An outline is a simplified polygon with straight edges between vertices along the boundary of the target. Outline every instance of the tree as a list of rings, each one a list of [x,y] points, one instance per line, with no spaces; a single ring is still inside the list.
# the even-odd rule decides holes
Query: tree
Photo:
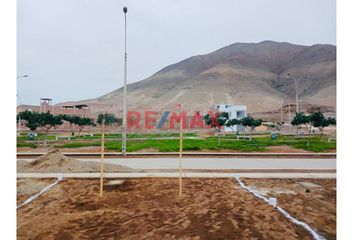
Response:
[[[336,119],[334,118],[329,117],[327,120],[329,123],[329,125],[336,125]]]
[[[239,119],[233,118],[235,119],[230,119],[226,122],[225,126],[231,128],[231,130],[232,130],[235,135],[236,133],[234,131],[233,125],[234,126],[239,125],[241,124],[241,120]]]
[[[51,128],[55,128],[55,126],[60,125],[63,123],[61,116],[56,116],[52,115],[49,111],[45,113],[39,113],[38,117],[39,127],[41,127],[45,132],[45,137],[44,146],[46,146],[47,141],[47,137],[48,133]]]
[[[62,119],[70,123],[70,127],[71,135],[74,135],[75,133],[75,125],[79,126],[79,134],[85,126],[95,126],[95,125],[94,121],[90,118],[82,117],[74,115],[76,116],[65,115],[64,113],[64,115],[60,115]]]
[[[243,126],[248,128],[249,130],[250,135],[252,136],[252,134],[256,127],[260,126],[262,123],[262,119],[253,119],[253,117],[249,116],[247,116],[241,119],[241,123]]]
[[[103,117],[105,120],[105,124],[106,126],[110,126],[116,123],[119,123],[119,119],[114,116],[116,115],[107,113],[103,114],[102,113],[98,115],[96,122],[100,125],[102,125]]]
[[[75,134],[74,130],[75,128],[75,120],[74,116],[67,115],[65,114],[60,114],[62,115],[58,115],[60,116],[62,120],[69,122],[70,126],[70,131],[72,136],[76,135]]]
[[[79,127],[79,134],[85,126],[95,126],[95,125],[94,121],[90,118],[83,117],[83,118],[75,116],[76,117],[78,117],[75,120],[75,125],[76,123]]]
[[[304,116],[306,116],[302,113],[298,113],[296,112],[295,116],[291,122],[292,125],[297,127],[297,133],[299,129],[300,134],[301,136],[301,126],[304,122],[305,121]]]
[[[218,136],[218,145],[220,145],[220,143],[221,127],[223,126],[228,122],[229,118],[229,114],[226,112],[217,112],[214,117],[213,117],[208,114],[206,114],[203,118],[204,121],[207,126],[209,126],[214,129],[215,132]]]
[[[210,114],[205,114],[207,115],[203,116],[203,120],[207,126],[211,126],[212,128],[211,124],[212,126],[212,116],[211,118]]]
[[[311,121],[313,122],[313,126],[316,127],[320,130],[321,142],[323,137],[323,132],[324,128],[329,126],[330,125],[335,125],[336,123],[336,119],[334,118],[330,118],[330,117],[326,119],[322,113],[323,112],[318,111],[311,114]]]
[[[19,113],[18,117],[26,121],[26,126],[32,131],[36,131],[37,128],[41,128],[44,130],[45,134],[45,140],[44,145],[46,146],[47,139],[47,135],[50,129],[54,127],[62,124],[62,117],[60,116],[55,116],[50,113],[51,112],[41,113],[29,111],[25,110],[27,111],[21,112]]]
[[[17,115],[17,119],[20,119],[25,121],[25,125],[32,131],[36,131],[36,129],[40,127],[39,118],[39,113],[26,110],[27,111],[21,112]]]
[[[301,126],[304,125],[308,133],[308,137],[307,146],[309,146],[310,142],[311,132],[313,124],[312,117],[303,113],[296,113],[295,117],[294,118],[291,123],[293,125],[299,126],[298,127],[300,130],[301,128]]]

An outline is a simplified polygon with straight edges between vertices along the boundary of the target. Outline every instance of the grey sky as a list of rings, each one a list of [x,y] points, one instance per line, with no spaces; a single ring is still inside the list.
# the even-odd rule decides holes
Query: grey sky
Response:
[[[336,44],[336,0],[161,0],[22,0],[18,0],[18,29],[17,34],[18,54],[18,75],[29,74],[29,78],[19,78],[18,86],[19,101],[23,104],[39,104],[39,97],[51,97],[55,103],[71,100],[80,100],[97,97],[123,86],[124,36],[124,15],[122,11],[123,5],[128,7],[127,21],[128,25],[128,83],[142,80],[168,65],[182,60],[193,55],[204,54],[236,42],[259,42],[265,40],[284,41],[297,44],[310,45],[318,43]]]

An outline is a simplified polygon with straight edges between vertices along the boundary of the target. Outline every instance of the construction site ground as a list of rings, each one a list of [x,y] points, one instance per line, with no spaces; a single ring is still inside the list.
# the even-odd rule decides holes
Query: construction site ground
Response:
[[[313,239],[307,231],[291,222],[272,207],[240,187],[234,178],[216,179],[201,179],[195,178],[183,179],[183,190],[181,198],[178,193],[178,178],[143,178],[141,179],[127,179],[122,185],[110,186],[106,180],[102,199],[99,195],[100,179],[65,179],[43,195],[17,210],[17,231],[18,239],[173,239]],[[336,179],[247,179],[242,179],[247,186],[251,186],[264,196],[277,198],[279,206],[286,210],[294,217],[305,222],[327,239],[336,239]],[[54,181],[53,179],[17,179],[17,204],[21,203],[30,196]]]

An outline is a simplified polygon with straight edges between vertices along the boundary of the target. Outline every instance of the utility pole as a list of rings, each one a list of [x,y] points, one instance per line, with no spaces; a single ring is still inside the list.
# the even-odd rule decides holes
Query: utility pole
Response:
[[[126,36],[127,30],[126,32],[127,27],[126,20],[127,7],[124,7],[123,9],[125,21],[125,43],[124,64],[124,80],[123,99],[123,111],[122,130],[122,155],[125,156],[126,156],[126,135],[127,115],[127,71],[127,60],[126,41]]]
[[[280,109],[281,113],[281,121],[280,121],[282,124],[283,120],[283,112],[282,107],[283,109],[283,105],[282,104]]]
[[[104,163],[104,157],[105,133],[106,115],[106,111],[104,111],[101,128],[101,154],[100,171],[100,197],[104,196],[103,195],[103,187]]]
[[[179,195],[181,198],[182,192],[182,160],[183,142],[183,130],[182,111],[182,105],[180,104],[176,105],[179,107],[179,125],[180,129],[179,144]]]

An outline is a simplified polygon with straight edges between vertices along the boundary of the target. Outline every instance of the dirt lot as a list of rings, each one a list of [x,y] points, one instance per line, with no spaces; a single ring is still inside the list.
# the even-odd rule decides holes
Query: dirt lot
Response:
[[[300,220],[304,221],[315,229],[319,229],[321,234],[328,239],[336,239],[336,180],[332,179],[270,179],[247,179],[243,182],[247,185],[251,186],[262,194],[271,197],[276,197],[278,202],[279,206],[287,210],[291,215]]]
[[[153,178],[149,179],[133,179],[125,181],[123,185],[112,187],[105,186],[103,199],[98,198],[99,180],[78,180],[66,179],[47,193],[17,211],[17,229],[18,239],[174,239],[313,239],[306,231],[290,222],[271,207],[239,187],[234,179],[183,179],[184,189],[182,197],[178,198],[178,179]],[[310,193],[306,193],[307,187],[295,184],[293,180],[261,180],[245,179],[245,183],[263,188],[271,188],[278,191],[278,199],[280,206],[316,228],[322,234],[331,239],[335,239],[335,180],[322,180],[310,181],[320,185],[324,191],[310,189]],[[32,191],[26,191],[26,184],[33,192],[37,185],[41,187],[54,181],[53,179],[35,180],[24,179],[18,181],[18,204],[30,195]],[[290,188],[297,185],[296,190]],[[288,193],[284,189],[291,189]],[[267,194],[273,194],[270,190]]]
[[[22,161],[17,161],[17,172],[40,172],[38,173],[47,172],[56,173],[79,172],[100,172],[100,163],[89,162],[85,162],[64,156],[59,150],[54,149],[47,153],[29,162],[21,160]],[[110,164],[105,164],[103,169],[107,172],[131,172],[134,170],[125,166]]]

